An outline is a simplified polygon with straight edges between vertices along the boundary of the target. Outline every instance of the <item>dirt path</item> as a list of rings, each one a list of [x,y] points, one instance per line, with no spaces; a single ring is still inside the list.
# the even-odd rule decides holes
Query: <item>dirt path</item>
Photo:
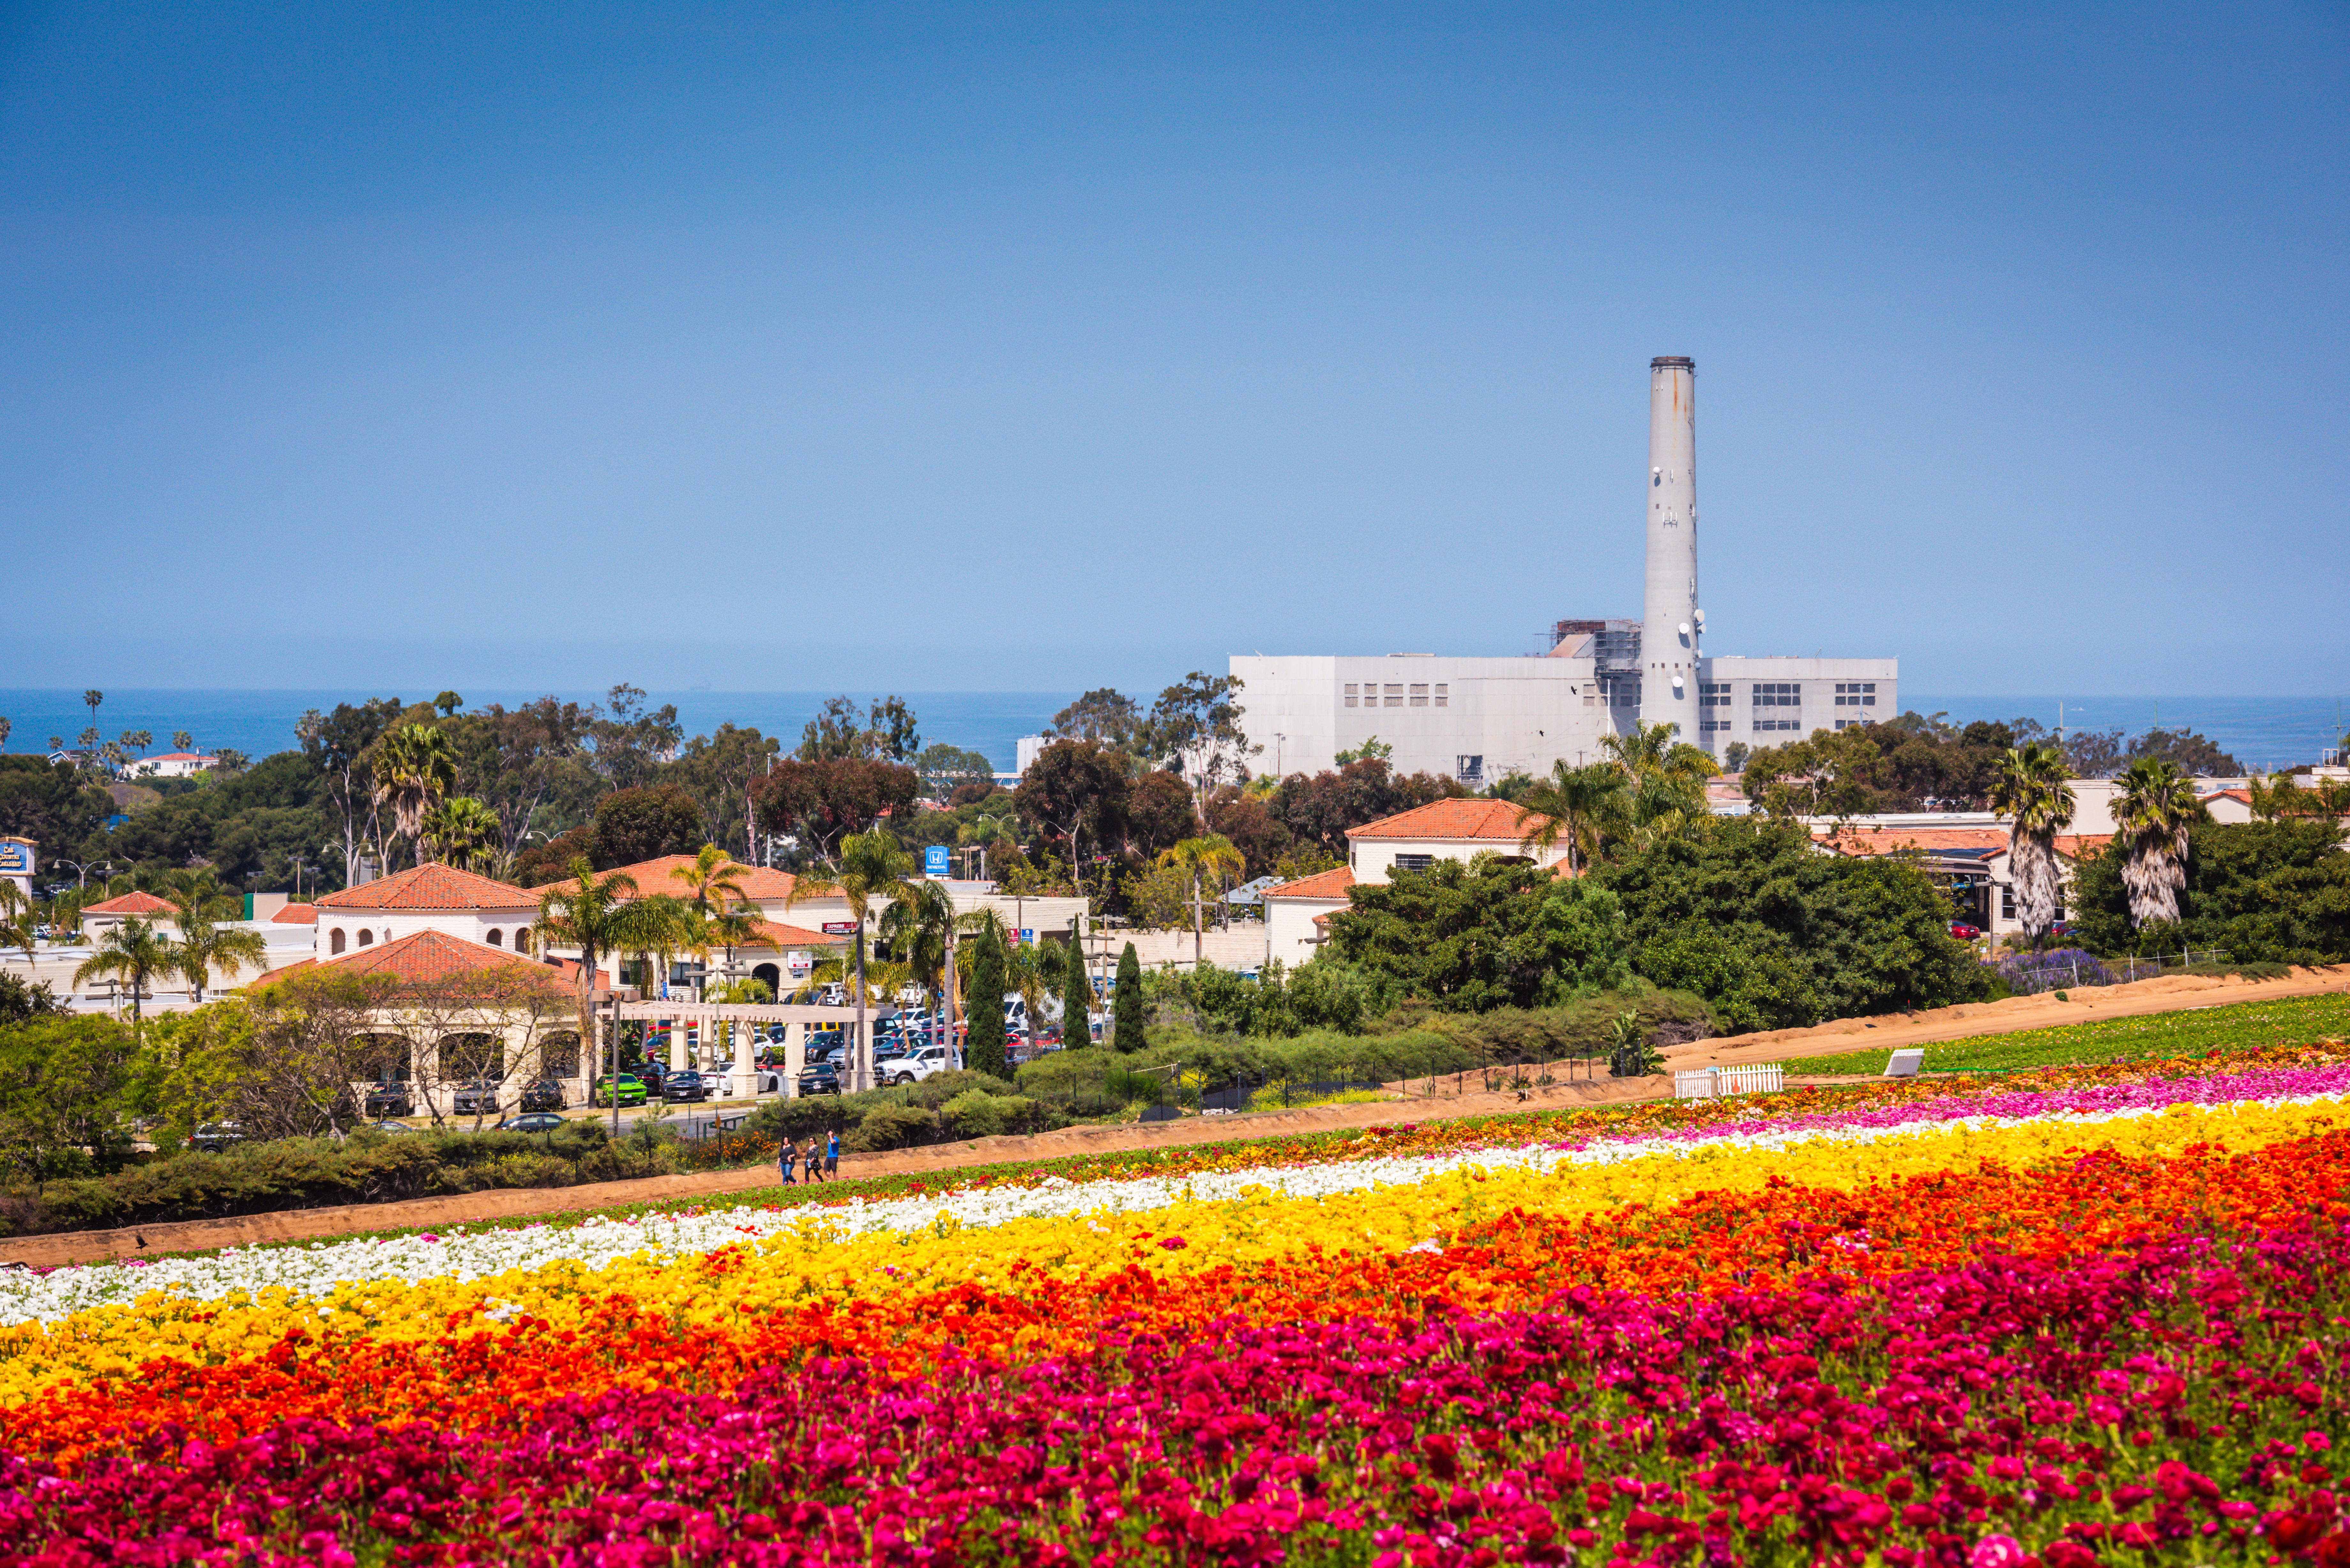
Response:
[[[2270,981],[2184,975],[2154,979],[2127,985],[2073,990],[2062,1002],[2050,993],[1864,1020],[1839,1020],[1804,1029],[1782,1030],[1695,1043],[1663,1052],[1668,1068],[1689,1069],[1715,1064],[1744,1064],[1909,1045],[2212,1006],[2350,992],[2350,965],[2293,970],[2286,978]]]
[[[118,1257],[326,1238],[374,1230],[454,1225],[754,1190],[776,1184],[773,1167],[601,1183],[574,1188],[504,1189],[453,1197],[291,1210],[218,1220],[190,1221],[0,1241],[0,1261],[44,1266]],[[2074,992],[2066,1002],[2044,995],[1870,1020],[1848,1020],[1674,1047],[1664,1053],[1668,1069],[1756,1063],[1921,1044],[2199,1007],[2350,991],[2350,966],[2306,970],[2270,981],[2182,976]],[[1516,1094],[1470,1092],[1463,1095],[1105,1127],[1076,1127],[1031,1137],[991,1137],[884,1154],[843,1156],[841,1175],[852,1179],[1070,1156],[1497,1114],[1513,1110],[1662,1098],[1671,1093],[1669,1076],[1633,1080],[1597,1079]]]

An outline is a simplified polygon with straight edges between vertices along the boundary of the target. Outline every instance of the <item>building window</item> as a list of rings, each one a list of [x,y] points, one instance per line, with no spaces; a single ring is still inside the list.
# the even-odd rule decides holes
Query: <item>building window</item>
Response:
[[[1700,708],[1729,708],[1731,700],[1731,686],[1729,682],[1699,682]]]
[[[1793,719],[1754,719],[1750,726],[1755,732],[1797,732],[1802,728],[1800,721]]]
[[[1756,708],[1789,707],[1801,708],[1801,684],[1794,682],[1757,682],[1752,686],[1752,705]]]
[[[494,948],[503,947],[503,934],[499,929],[492,929],[487,934],[487,944]]]
[[[1397,871],[1425,871],[1432,866],[1435,857],[1430,854],[1398,854],[1392,865]]]
[[[1409,688],[1409,706],[1416,708],[1423,708],[1429,706],[1429,686],[1423,683],[1414,683]]]
[[[1448,694],[1449,689],[1447,683],[1439,683],[1434,686],[1434,706],[1441,708],[1448,706]]]
[[[1388,708],[1399,708],[1404,706],[1404,686],[1399,683],[1387,683],[1384,690],[1384,705]]]
[[[1482,754],[1469,755],[1457,755],[1456,778],[1464,783],[1481,782],[1482,774]]]
[[[1700,719],[1699,726],[1700,732],[1709,733],[1720,732],[1728,732],[1731,727],[1731,721],[1725,719]]]
[[[1354,708],[1359,706],[1358,683],[1346,683],[1344,687],[1344,707]]]
[[[359,932],[357,943],[359,947],[363,948],[372,944],[374,938],[372,931],[362,928]]]
[[[330,930],[330,954],[339,955],[346,950],[346,936],[342,929],[335,928]]]
[[[1876,701],[1876,682],[1838,682],[1835,688],[1835,705],[1841,707],[1855,707],[1874,706]]]

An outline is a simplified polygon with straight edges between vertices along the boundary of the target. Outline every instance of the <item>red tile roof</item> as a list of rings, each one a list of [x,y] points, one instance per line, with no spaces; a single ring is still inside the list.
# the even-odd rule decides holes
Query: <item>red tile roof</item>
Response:
[[[671,875],[675,870],[694,866],[696,856],[674,855],[613,868],[634,878],[640,897],[662,893],[681,897],[688,895],[689,883]],[[735,863],[739,884],[753,900],[763,902],[788,899],[798,878],[791,873]],[[531,890],[538,896],[570,883],[569,877]],[[598,877],[611,873],[599,871]]]
[[[103,915],[145,916],[174,912],[175,907],[166,900],[141,890],[134,890],[104,901],[85,907],[81,912],[85,916],[93,914]]]
[[[1347,830],[1349,839],[1410,840],[1503,840],[1514,846],[1531,831],[1543,826],[1549,819],[1538,814],[1525,814],[1522,823],[1520,808],[1505,800],[1471,797],[1437,801]]]
[[[2229,788],[2199,795],[2199,800],[2206,804],[2214,800],[2225,798],[2251,806],[2251,803],[2250,789],[2239,788]]]
[[[1356,879],[1350,867],[1342,866],[1266,889],[1260,895],[1263,898],[1346,900]]]
[[[299,924],[315,924],[317,920],[317,906],[312,903],[290,903],[282,907],[271,916],[271,923]]]
[[[2061,835],[2054,836],[2054,845],[2057,852],[2069,857],[2076,858],[2085,853],[2101,849],[2111,842],[2116,836],[2111,834],[2097,835]]]
[[[319,909],[535,909],[539,900],[529,891],[448,866],[429,863],[354,888],[325,895],[315,901]]]
[[[518,967],[546,976],[551,987],[567,992],[577,983],[578,965],[567,960],[550,964],[429,929],[383,944],[366,947],[326,961],[308,959],[266,972],[249,983],[251,987],[266,986],[305,971],[332,969],[353,973],[389,972],[408,982],[432,981],[463,973]],[[608,989],[606,971],[598,971],[597,985]]]
[[[1815,842],[1840,854],[1864,857],[1883,856],[1913,849],[1928,854],[2006,848],[2010,840],[2007,829],[1994,825],[1949,828],[1847,826],[1842,829],[1815,829],[1812,836]]]

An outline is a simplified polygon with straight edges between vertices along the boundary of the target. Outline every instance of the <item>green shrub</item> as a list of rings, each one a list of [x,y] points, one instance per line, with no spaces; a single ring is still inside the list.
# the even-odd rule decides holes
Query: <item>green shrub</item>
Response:
[[[1027,1130],[1032,1113],[1037,1108],[1035,1102],[1023,1096],[993,1095],[977,1090],[968,1090],[944,1105],[938,1117],[948,1137],[970,1138],[1002,1135]]]
[[[934,1141],[939,1132],[939,1119],[931,1111],[904,1105],[882,1105],[868,1109],[852,1132],[844,1139],[844,1148],[859,1153],[881,1152]]]

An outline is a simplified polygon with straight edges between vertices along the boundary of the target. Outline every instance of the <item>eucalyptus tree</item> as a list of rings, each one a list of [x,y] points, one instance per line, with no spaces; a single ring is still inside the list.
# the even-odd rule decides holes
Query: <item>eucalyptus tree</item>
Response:
[[[1991,794],[1992,810],[2010,818],[2010,865],[2019,919],[2034,950],[2043,948],[2054,921],[2060,887],[2054,837],[2072,822],[2075,801],[2063,752],[2052,742],[2035,741],[2007,750],[1995,768]]]
[[[2168,762],[2145,756],[2129,763],[2120,776],[2121,788],[2114,804],[2117,847],[2123,855],[2121,872],[2134,927],[2178,920],[2178,893],[2186,884],[2186,862],[2191,824],[2210,818],[2208,811],[2197,795],[2193,781]]]

